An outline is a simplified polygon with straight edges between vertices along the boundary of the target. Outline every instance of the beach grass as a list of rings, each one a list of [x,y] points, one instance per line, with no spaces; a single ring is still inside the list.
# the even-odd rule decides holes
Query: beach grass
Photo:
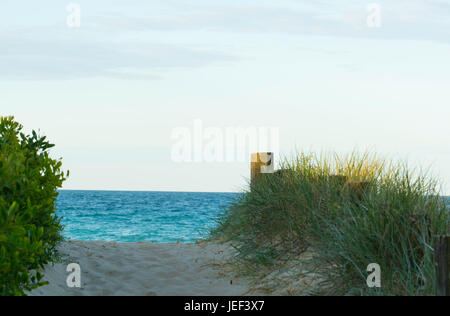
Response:
[[[345,156],[330,154],[298,153],[293,158],[282,161],[280,171],[273,174],[263,174],[252,182],[250,190],[225,211],[211,236],[231,241],[237,249],[236,258],[242,271],[257,276],[262,271],[272,271],[285,262],[295,262],[307,249],[314,254],[309,261],[299,260],[302,270],[320,276],[320,288],[310,290],[318,295],[433,295],[435,281],[433,255],[433,236],[449,233],[449,212],[440,193],[440,183],[425,171],[410,169],[406,163],[388,160],[371,153],[353,153]],[[366,266],[375,262],[381,267],[381,287],[368,287],[366,282],[369,274]]]

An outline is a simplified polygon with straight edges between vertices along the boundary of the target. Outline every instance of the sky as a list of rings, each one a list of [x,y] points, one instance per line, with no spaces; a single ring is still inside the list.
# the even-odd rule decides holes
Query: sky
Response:
[[[427,167],[442,181],[444,194],[450,194],[450,0],[388,0],[384,1],[322,0],[239,0],[184,0],[107,0],[74,1],[48,0],[1,0],[0,5],[0,115],[12,115],[29,130],[37,129],[57,145],[51,154],[56,158],[62,157],[64,168],[71,171],[63,189],[195,191],[240,191],[245,187],[249,174],[249,162],[236,159],[228,161],[201,159],[180,161],[174,158],[174,149],[211,147],[211,141],[225,135],[228,127],[277,131],[276,154],[287,157],[295,150],[332,151],[345,154],[353,150],[371,150],[389,158],[405,160],[413,167]],[[252,149],[273,151],[272,143]],[[198,121],[202,124],[202,136],[195,135]],[[218,141],[216,145],[228,151],[228,146]]]

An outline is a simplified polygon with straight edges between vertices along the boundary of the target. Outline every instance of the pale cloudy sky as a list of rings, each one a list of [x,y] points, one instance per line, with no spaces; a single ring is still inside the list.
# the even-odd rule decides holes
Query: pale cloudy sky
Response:
[[[184,0],[108,0],[72,1],[81,7],[81,24],[79,28],[69,28],[66,23],[70,1],[52,0],[1,0],[0,5],[0,115],[12,115],[29,129],[39,129],[57,144],[54,155],[63,157],[64,166],[72,172],[65,189],[173,190],[196,191],[236,191],[243,187],[249,172],[247,162],[223,163],[177,163],[171,160],[172,132],[177,127],[192,128],[195,119],[201,119],[204,126],[222,129],[229,126],[252,127],[268,126],[280,128],[280,150],[286,155],[295,149],[348,151],[371,149],[393,158],[407,159],[413,165],[430,166],[446,185],[445,192],[450,195],[450,0],[388,0],[384,1],[322,0],[239,0]],[[381,28],[367,27],[367,5],[376,3],[381,9]]]

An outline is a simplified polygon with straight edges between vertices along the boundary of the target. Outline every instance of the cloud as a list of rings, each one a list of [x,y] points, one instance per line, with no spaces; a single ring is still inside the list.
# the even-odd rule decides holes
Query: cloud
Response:
[[[0,36],[2,47],[0,51],[0,78],[7,79],[74,79],[100,77],[108,77],[124,79],[158,79],[163,77],[159,73],[170,68],[201,67],[219,61],[232,61],[236,58],[222,53],[209,50],[183,47],[182,45],[129,40],[125,41],[110,41],[80,36],[65,36],[61,37],[53,36],[38,39],[31,36],[18,35],[13,38]]]
[[[88,22],[91,26],[99,29],[123,31],[197,31],[253,33],[272,33],[346,37],[409,40],[413,39],[438,41],[448,43],[450,38],[449,22],[448,17],[450,13],[450,2],[445,0],[379,0],[363,2],[354,0],[342,2],[334,0],[313,1],[298,0],[296,1],[281,1],[277,4],[260,4],[255,1],[245,1],[240,4],[225,4],[221,2],[214,4],[196,4],[174,1],[168,3],[173,11],[170,15],[164,15],[144,14],[140,16],[132,16],[108,14],[88,17]],[[368,27],[366,22],[368,14],[366,6],[372,2],[378,4],[381,9],[383,24],[381,28],[375,30]]]
[[[219,62],[229,62],[240,60],[239,51],[225,53],[220,38],[221,31],[236,35],[236,39],[242,34],[267,34],[269,39],[279,35],[288,36],[325,36],[343,38],[405,40],[427,40],[450,43],[450,23],[448,19],[450,12],[450,0],[374,0],[382,9],[382,27],[374,29],[366,26],[367,3],[355,0],[344,1],[326,0],[315,1],[297,0],[273,2],[243,0],[239,2],[226,2],[166,0],[149,4],[137,3],[111,2],[109,6],[98,5],[95,9],[82,3],[82,25],[80,29],[67,29],[61,16],[51,16],[47,25],[25,25],[15,29],[4,28],[0,35],[0,79],[71,79],[101,77],[129,79],[156,79],[163,78],[165,70],[172,68],[201,67]]]

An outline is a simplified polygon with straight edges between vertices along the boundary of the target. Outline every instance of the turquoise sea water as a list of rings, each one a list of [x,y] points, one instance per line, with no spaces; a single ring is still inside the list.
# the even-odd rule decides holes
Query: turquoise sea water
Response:
[[[57,203],[57,214],[62,218],[62,222],[65,226],[63,234],[67,239],[127,242],[149,241],[156,242],[192,242],[198,239],[205,237],[209,229],[215,226],[218,215],[240,194],[234,193],[197,193],[175,192],[129,192],[107,191],[65,191],[60,191]]]

